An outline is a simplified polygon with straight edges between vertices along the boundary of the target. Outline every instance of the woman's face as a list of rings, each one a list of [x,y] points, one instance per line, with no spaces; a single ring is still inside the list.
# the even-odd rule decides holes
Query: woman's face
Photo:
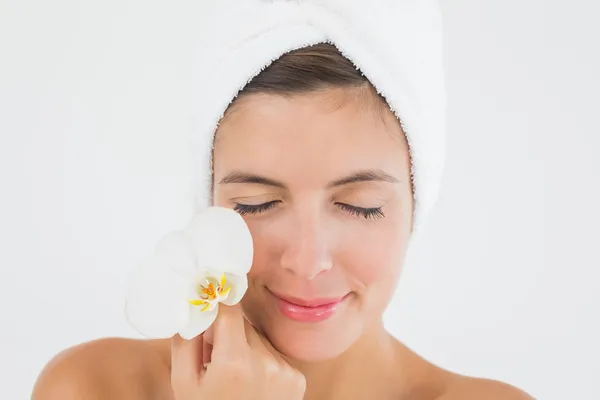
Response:
[[[342,353],[362,336],[381,327],[381,317],[396,287],[411,229],[413,205],[408,147],[398,121],[389,110],[383,110],[370,97],[342,99],[348,95],[339,88],[322,92],[288,97],[273,95],[251,95],[241,98],[218,129],[214,151],[214,204],[236,209],[246,220],[254,241],[254,260],[249,276],[249,289],[242,302],[245,315],[286,356],[305,361],[330,359]]]

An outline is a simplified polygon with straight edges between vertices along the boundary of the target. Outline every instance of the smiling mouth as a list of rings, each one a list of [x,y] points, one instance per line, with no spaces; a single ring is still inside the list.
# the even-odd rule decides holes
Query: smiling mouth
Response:
[[[291,304],[309,308],[313,308],[339,303],[347,295],[335,297],[321,298],[309,298],[305,299],[289,296],[284,295],[272,292],[278,298]]]
[[[348,297],[349,293],[343,296],[322,298],[301,298],[293,297],[269,291],[274,298],[280,312],[286,317],[292,320],[300,322],[311,323],[321,322],[326,320],[335,315]]]

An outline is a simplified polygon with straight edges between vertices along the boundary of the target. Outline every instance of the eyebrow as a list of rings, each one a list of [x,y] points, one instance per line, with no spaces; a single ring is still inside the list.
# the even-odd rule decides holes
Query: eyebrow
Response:
[[[333,188],[355,183],[364,182],[380,182],[397,183],[400,181],[391,175],[381,170],[362,170],[342,178],[329,183],[326,187]],[[256,184],[284,189],[287,189],[286,185],[279,181],[258,175],[241,172],[233,172],[221,179],[220,184],[242,183],[243,184]]]
[[[259,175],[240,172],[232,172],[223,178],[219,183],[222,184],[229,184],[234,183],[241,184],[257,184],[285,189],[286,187],[283,183],[269,178],[263,177]]]

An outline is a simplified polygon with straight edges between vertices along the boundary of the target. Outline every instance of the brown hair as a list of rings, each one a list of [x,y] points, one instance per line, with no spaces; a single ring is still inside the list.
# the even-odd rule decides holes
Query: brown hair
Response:
[[[326,89],[337,88],[344,89],[346,99],[371,100],[377,101],[367,101],[371,105],[379,105],[378,110],[388,109],[388,105],[384,98],[378,94],[366,76],[347,58],[333,45],[329,43],[320,43],[288,52],[277,59],[255,77],[239,92],[237,97],[231,104],[227,111],[231,111],[239,100],[253,94],[273,94],[285,96],[292,96]]]

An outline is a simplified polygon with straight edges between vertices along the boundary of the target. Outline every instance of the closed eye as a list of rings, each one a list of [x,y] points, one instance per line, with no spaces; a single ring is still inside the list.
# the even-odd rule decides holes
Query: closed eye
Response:
[[[234,206],[234,210],[238,212],[241,215],[252,215],[261,213],[267,211],[275,206],[281,201],[277,200],[272,201],[256,205],[248,205],[237,203]]]
[[[385,217],[381,207],[371,208],[366,208],[353,206],[343,203],[335,203],[338,207],[352,215],[358,216],[367,219],[377,219]]]
[[[335,205],[349,214],[367,219],[377,219],[385,217],[381,207],[371,208],[366,208],[354,206],[339,202]],[[234,210],[238,212],[241,215],[253,215],[265,212],[277,206],[281,201],[277,200],[272,201],[256,205],[249,205],[237,203],[234,206]]]

